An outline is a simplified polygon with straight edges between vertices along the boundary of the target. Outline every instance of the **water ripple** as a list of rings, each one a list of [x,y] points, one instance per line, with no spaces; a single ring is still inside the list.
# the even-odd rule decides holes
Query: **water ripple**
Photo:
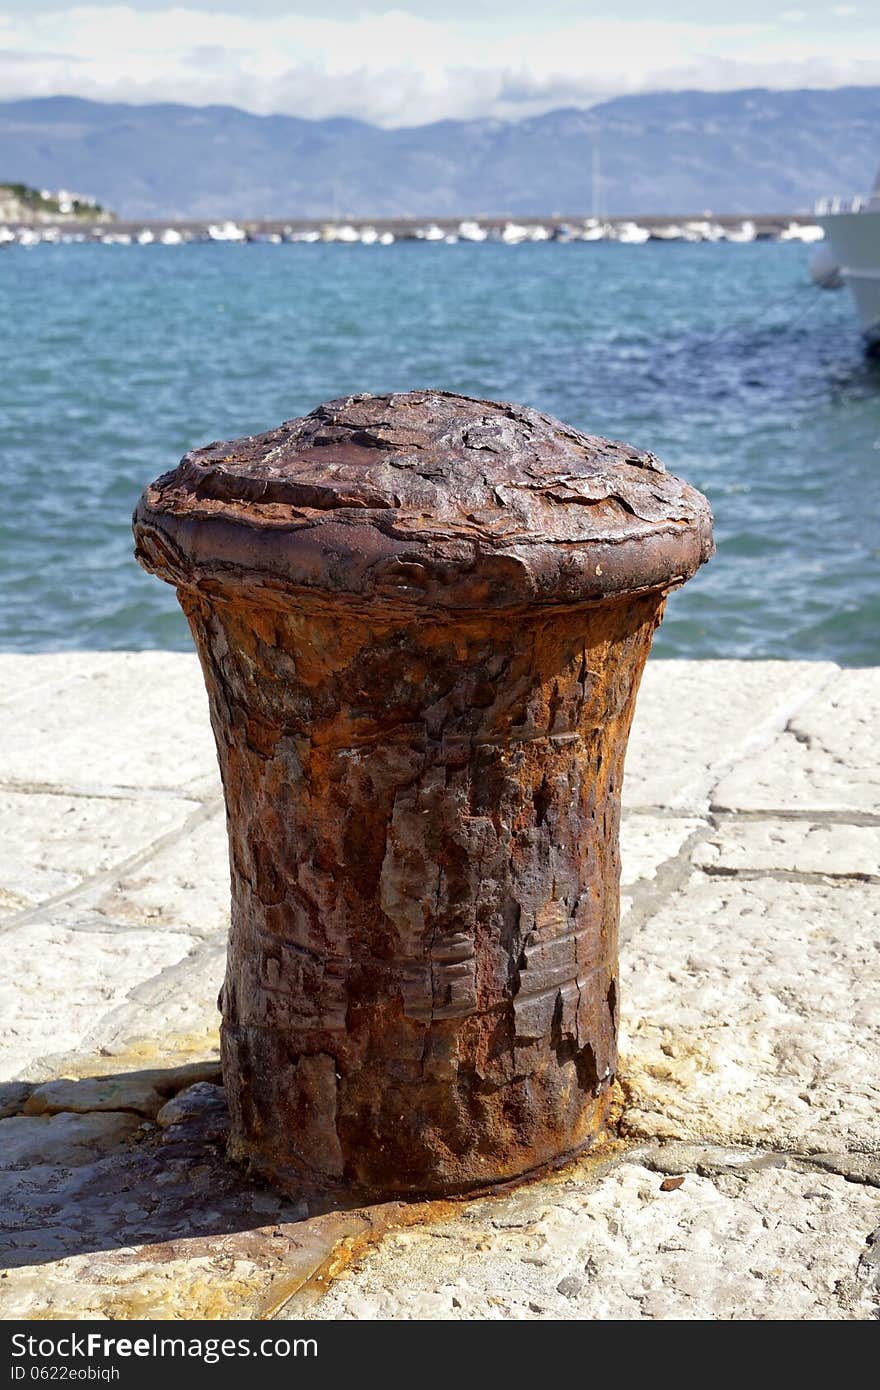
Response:
[[[830,658],[848,664],[880,663],[880,372],[861,355],[854,315],[846,296],[822,295],[807,283],[805,249],[794,246],[659,245],[431,246],[399,244],[389,248],[327,246],[49,247],[0,253],[0,303],[9,335],[1,387],[0,647],[15,649],[188,647],[189,636],[171,590],[142,574],[131,558],[130,514],[142,486],[194,445],[269,427],[337,394],[428,385],[533,404],[587,429],[652,449],[709,495],[717,516],[718,556],[671,603],[655,649],[665,656]]]

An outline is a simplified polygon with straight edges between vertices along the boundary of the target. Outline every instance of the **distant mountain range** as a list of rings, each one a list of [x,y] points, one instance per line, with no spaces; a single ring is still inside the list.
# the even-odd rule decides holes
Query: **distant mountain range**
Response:
[[[0,103],[0,181],[69,188],[93,196],[125,218],[357,217],[588,214],[594,205],[593,148],[599,150],[601,211],[610,215],[806,211],[820,194],[862,192],[871,185],[880,154],[880,87],[851,87],[832,90],[685,92],[622,97],[585,110],[563,109],[517,122],[479,119],[388,130],[345,117],[313,121],[286,116],[256,116],[232,107],[104,104],[65,96]]]

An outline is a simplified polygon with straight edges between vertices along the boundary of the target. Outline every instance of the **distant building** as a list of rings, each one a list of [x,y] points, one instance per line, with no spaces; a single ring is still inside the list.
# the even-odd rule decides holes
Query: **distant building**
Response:
[[[113,215],[103,208],[95,198],[63,189],[55,191],[46,189],[38,190],[20,182],[0,183],[0,223],[25,223],[29,224],[76,220],[112,219]]]

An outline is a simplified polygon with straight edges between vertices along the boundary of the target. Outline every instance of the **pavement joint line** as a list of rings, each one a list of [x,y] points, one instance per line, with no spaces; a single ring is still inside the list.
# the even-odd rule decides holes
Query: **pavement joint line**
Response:
[[[706,821],[693,830],[683,843],[676,854],[663,861],[656,869],[653,877],[643,877],[626,886],[625,895],[631,899],[631,905],[620,925],[619,936],[620,946],[624,945],[645,928],[652,918],[687,882],[694,871],[693,856],[695,849],[708,838],[713,829],[710,822]]]
[[[39,680],[34,684],[20,688],[9,694],[0,695],[0,705],[11,704],[20,699],[48,690],[57,690],[64,689],[70,685],[88,678],[82,671],[76,671],[64,677]],[[14,653],[6,653],[3,655],[17,655]]]
[[[64,920],[64,931],[99,936],[126,936],[133,932],[146,932],[160,937],[183,936],[198,942],[220,940],[226,941],[227,935],[226,929],[220,934],[209,928],[197,927],[181,924],[158,923],[156,919],[147,919],[143,922],[121,922],[115,919],[102,920],[99,913],[95,918],[80,918],[75,921]]]
[[[638,1140],[618,1156],[618,1162],[631,1162],[639,1158],[651,1171],[668,1171],[663,1168],[654,1169],[650,1161],[660,1159],[672,1150],[670,1157],[674,1158],[677,1151],[682,1150],[682,1158],[696,1159],[696,1165],[688,1170],[684,1162],[677,1171],[688,1171],[707,1176],[716,1176],[722,1173],[736,1176],[738,1171],[747,1172],[746,1162],[761,1158],[776,1159],[803,1172],[828,1173],[863,1186],[880,1187],[880,1155],[853,1150],[826,1151],[809,1154],[795,1149],[775,1148],[743,1141],[736,1144],[720,1143],[702,1137],[697,1139],[653,1140]],[[877,1167],[874,1173],[843,1172],[840,1166],[848,1160],[855,1162],[862,1160]],[[750,1156],[742,1164],[713,1162],[712,1155]],[[706,1160],[702,1165],[700,1161],[700,1150],[705,1151]]]
[[[93,1024],[80,1046],[69,1052],[43,1054],[31,1061],[28,1067],[54,1071],[60,1075],[72,1067],[87,1075],[89,1067],[98,1055],[106,1056],[104,1049],[114,1044],[129,1015],[137,1015],[138,1006],[143,1002],[142,992],[146,992],[149,1003],[156,998],[151,992],[163,988],[163,982],[167,980],[168,989],[174,990],[180,986],[180,974],[202,969],[206,953],[205,947],[211,943],[205,940],[193,940],[183,955],[146,978],[133,983],[126,996],[100,1016]],[[30,1080],[29,1076],[12,1079]]]
[[[592,1193],[616,1170],[627,1165],[640,1164],[658,1175],[693,1175],[706,1178],[739,1177],[744,1180],[755,1171],[754,1165],[764,1160],[767,1167],[787,1168],[802,1174],[822,1174],[867,1187],[880,1186],[880,1159],[877,1174],[853,1174],[841,1171],[828,1160],[860,1156],[843,1150],[837,1154],[807,1155],[795,1150],[775,1149],[755,1144],[721,1144],[700,1138],[692,1140],[641,1139],[632,1141],[620,1140],[603,1160],[599,1152],[593,1151],[591,1165],[586,1171],[578,1171],[580,1160],[575,1160],[569,1172],[564,1168],[537,1181],[558,1183],[561,1189],[576,1184],[581,1192]],[[341,1268],[335,1267],[335,1254],[344,1244],[346,1237],[342,1236],[324,1259],[317,1264],[312,1276],[302,1280],[267,1313],[270,1321],[304,1304],[312,1307],[327,1294]],[[535,1182],[528,1180],[505,1192],[488,1192],[450,1199],[450,1209],[440,1218],[428,1207],[422,1221],[416,1220],[407,1226],[411,1232],[418,1233],[420,1227],[456,1217],[473,1203],[502,1202],[528,1192]],[[378,1250],[396,1230],[379,1226],[371,1232],[358,1253],[359,1260]],[[314,1281],[314,1273],[326,1270],[328,1276],[322,1289]],[[665,1155],[675,1158],[677,1149],[685,1161],[680,1165],[663,1161]],[[722,1161],[726,1153],[739,1160],[727,1164]],[[498,1230],[497,1223],[487,1214],[487,1224]],[[700,1150],[705,1151],[705,1161],[700,1160]]]
[[[806,871],[778,869],[731,868],[693,864],[694,851],[723,825],[728,826],[740,819],[772,822],[785,817],[763,812],[745,817],[735,813],[717,813],[711,811],[699,817],[701,823],[682,844],[677,853],[661,863],[652,877],[642,877],[622,890],[632,903],[621,923],[619,938],[621,947],[631,941],[688,881],[692,874],[699,873],[711,877],[724,877],[745,881],[767,879],[809,884],[828,882],[850,882],[879,883],[880,875],[856,871]],[[868,816],[865,822],[831,812],[828,824],[880,824],[880,816]],[[814,819],[807,814],[789,818],[802,821]],[[686,818],[677,814],[676,819]]]
[[[191,784],[175,787],[165,787],[121,784],[117,785],[99,785],[92,787],[87,784],[76,784],[69,786],[61,784],[21,781],[6,781],[0,778],[0,792],[13,794],[57,796],[69,799],[99,800],[103,799],[136,801],[141,800],[187,800],[203,804],[211,802],[222,803],[221,792],[203,793],[191,788]]]
[[[835,870],[805,870],[774,868],[736,867],[723,865],[703,864],[694,868],[709,877],[714,877],[747,880],[766,879],[799,883],[813,884],[831,881],[856,882],[871,884],[880,883],[880,874],[854,870],[841,871]]]
[[[710,816],[717,817],[720,823],[730,824],[737,821],[760,822],[809,822],[820,824],[866,827],[880,826],[880,813],[840,809],[778,808],[738,809],[710,802],[709,809]]]
[[[139,1002],[138,995],[144,991],[148,993],[163,981],[164,976],[175,975],[182,969],[186,969],[190,966],[199,964],[206,954],[204,948],[207,943],[202,940],[193,940],[184,954],[175,961],[162,966],[155,974],[134,983],[125,998],[111,1013],[123,1010],[127,1004]]]
[[[0,921],[0,935],[19,927],[39,922],[55,907],[65,904],[75,907],[78,902],[104,887],[112,885],[121,875],[126,874],[139,867],[164,849],[190,833],[218,813],[222,807],[222,799],[218,797],[211,802],[197,804],[197,808],[191,813],[180,827],[170,830],[132,855],[115,863],[108,868],[86,878],[74,888],[63,890],[38,904]]]

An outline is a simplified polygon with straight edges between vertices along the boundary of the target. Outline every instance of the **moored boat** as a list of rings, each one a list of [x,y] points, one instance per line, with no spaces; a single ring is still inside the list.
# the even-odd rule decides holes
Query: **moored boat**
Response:
[[[880,355],[880,173],[870,194],[848,198],[821,199],[816,208],[816,222],[822,228],[827,239],[827,246],[820,247],[810,264],[814,281],[824,288],[848,287],[854,298],[867,350],[872,356]]]

